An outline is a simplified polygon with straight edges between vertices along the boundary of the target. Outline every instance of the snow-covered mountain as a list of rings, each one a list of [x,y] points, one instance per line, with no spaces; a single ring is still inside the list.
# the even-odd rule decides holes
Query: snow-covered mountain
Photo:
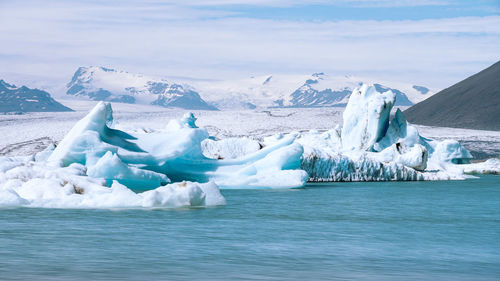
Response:
[[[2,80],[0,80],[0,112],[45,112],[68,111],[72,111],[71,109],[54,100],[48,92],[37,89],[31,89],[25,86],[17,87]]]
[[[315,73],[311,75],[274,75],[255,77],[239,80],[193,82],[194,86],[203,98],[220,108],[244,108],[267,107],[314,107],[337,106],[345,106],[353,89],[364,83],[369,83],[374,85],[378,91],[383,92],[391,89],[397,96],[396,106],[410,106],[421,101],[435,93],[425,87],[405,83],[381,81],[374,79],[349,76],[330,76],[323,73]]]
[[[145,104],[151,104],[166,107],[177,107],[189,109],[217,110],[217,108],[205,102],[195,90],[188,85],[184,84],[173,83],[164,79],[159,79],[112,69],[103,67],[80,67],[75,73],[72,79],[67,85],[67,90],[66,94],[71,95],[88,98],[93,100]]]
[[[272,75],[233,80],[185,80],[180,82],[144,76],[102,67],[80,67],[76,72],[67,87],[67,95],[82,96],[93,100],[160,105],[166,107],[173,106],[188,109],[249,109],[275,107],[318,107],[345,106],[353,89],[364,83],[373,84],[380,93],[391,89],[397,96],[397,106],[410,106],[423,100],[435,93],[425,87],[404,83],[381,81],[373,79],[350,76],[330,76],[323,73],[315,73],[311,75]]]

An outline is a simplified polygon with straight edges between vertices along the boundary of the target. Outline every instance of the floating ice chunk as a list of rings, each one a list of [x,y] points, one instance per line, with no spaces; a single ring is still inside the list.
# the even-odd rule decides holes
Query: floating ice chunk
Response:
[[[249,138],[243,137],[245,138],[230,138],[219,140],[205,139],[202,143],[202,148],[203,154],[209,158],[216,159],[233,159],[241,157],[257,151],[261,149],[262,145],[257,141]]]
[[[363,154],[356,158],[351,158],[343,154],[331,155],[325,154],[319,155],[317,154],[303,155],[301,168],[308,172],[310,181],[320,182],[327,181],[407,181],[424,180],[424,175],[415,170],[395,162],[382,163]]]
[[[151,171],[137,168],[122,162],[118,155],[108,150],[105,155],[100,158],[94,165],[89,167],[87,171],[87,175],[96,178],[103,178],[108,181],[108,186],[114,179],[130,188],[138,190],[152,189],[166,184],[170,182],[167,176]]]
[[[276,188],[295,188],[304,186],[308,179],[308,175],[305,171],[300,170],[301,158],[303,151],[302,145],[294,143],[275,150],[273,150],[264,157],[257,161],[238,170],[228,169],[223,166],[214,174],[214,180],[223,188],[227,188],[231,189],[238,188],[257,188],[261,189]],[[293,142],[294,138],[287,137],[282,140]],[[254,158],[259,155],[253,155]]]
[[[205,203],[205,194],[199,186],[199,185],[195,183],[182,182],[175,185],[171,185],[160,187],[156,189],[145,192],[142,195],[142,207],[153,207],[174,206],[178,207],[185,206],[203,206]]]
[[[179,182],[181,183],[172,184],[142,193],[142,207],[155,207],[174,206],[178,207],[187,206],[213,206],[226,204],[225,198],[221,194],[217,185],[212,182],[202,184],[191,182]]]
[[[421,137],[416,128],[407,122],[402,112],[398,108],[393,119],[389,123],[389,114],[396,97],[391,92],[379,93],[372,87],[364,85],[354,91],[350,98],[344,114],[344,128],[334,130],[340,133],[340,145],[334,134],[327,135],[312,131],[302,134],[297,139],[304,147],[304,151],[301,168],[308,172],[311,181],[341,181],[418,180],[434,180],[465,179],[464,170],[473,171],[484,169],[484,171],[496,171],[487,164],[483,167],[478,166],[456,165],[469,162],[472,157],[468,151],[456,141],[449,140],[441,141],[435,141]]]
[[[498,158],[492,158],[483,162],[468,164],[460,165],[463,169],[464,173],[469,174],[494,174],[499,175],[500,173],[500,159]]]
[[[300,159],[302,152],[302,147],[298,144],[293,144],[296,135],[291,135],[286,137],[274,144],[252,153],[236,159],[217,160],[204,157],[201,152],[200,142],[193,143],[190,145],[183,146],[189,151],[179,151],[178,155],[165,159],[163,166],[155,167],[155,171],[166,174],[169,178],[175,181],[188,180],[200,182],[214,181],[222,188],[291,188],[304,186],[307,180],[307,176],[304,177],[305,172],[300,170]],[[272,182],[268,182],[263,178],[258,178],[267,172],[273,172],[275,176]],[[294,180],[289,179],[291,174],[300,174],[300,177],[295,177]],[[276,179],[280,182],[280,186],[274,186]],[[280,170],[290,170],[286,173],[279,173]],[[155,137],[153,141],[157,141],[161,139]],[[178,139],[180,134],[175,135]],[[295,181],[300,178],[300,182]]]
[[[136,193],[114,180],[110,188],[103,179],[89,177],[85,175],[85,166],[78,164],[73,164],[67,167],[55,167],[42,162],[37,162],[21,159],[9,158],[16,166],[0,173],[0,207],[20,207],[73,208],[164,208],[199,206],[212,206],[225,204],[225,199],[220,193],[218,187],[212,182],[202,184],[187,182],[171,184],[141,193]],[[1,162],[5,161],[5,158],[0,158]]]
[[[374,144],[383,138],[387,130],[390,116],[390,112],[395,102],[395,95],[391,90],[384,93],[377,92],[374,86],[369,86],[365,84],[358,88],[354,89],[350,97],[347,105],[343,114],[343,124],[341,136],[343,148],[346,150],[371,150]]]
[[[301,153],[297,153],[301,144],[292,144],[297,135],[290,135],[263,149],[244,148],[251,152],[234,159],[217,160],[206,157],[202,150],[202,143],[210,137],[205,128],[198,128],[195,123],[196,119],[192,113],[186,113],[181,120],[171,120],[163,130],[128,133],[107,127],[113,122],[110,104],[99,103],[87,116],[78,122],[75,126],[54,150],[48,160],[48,162],[65,167],[75,162],[86,166],[89,176],[103,178],[110,184],[113,179],[134,189],[150,189],[166,183],[168,178],[176,182],[185,180],[205,183],[213,180],[224,188],[251,187],[264,187],[273,188],[276,182],[280,183],[278,187],[299,187],[305,185],[307,178],[304,171],[299,170]],[[266,182],[263,177],[257,180],[255,178],[270,171],[274,173],[273,181]],[[255,141],[229,140],[224,144],[246,143],[254,146],[259,145]],[[293,180],[288,178],[294,174]],[[231,152],[224,152],[224,156]],[[281,173],[282,169],[288,172]]]
[[[211,182],[201,184],[197,184],[202,190],[205,194],[205,205],[208,206],[212,206],[225,205],[226,201],[220,191],[219,186],[214,183],[216,182],[210,181]]]
[[[0,207],[16,207],[26,205],[30,203],[25,199],[21,198],[14,190],[10,189],[0,189]]]
[[[458,141],[454,140],[444,140],[444,141],[432,143],[434,150],[432,154],[432,160],[440,162],[458,164],[465,164],[469,163],[472,156]]]

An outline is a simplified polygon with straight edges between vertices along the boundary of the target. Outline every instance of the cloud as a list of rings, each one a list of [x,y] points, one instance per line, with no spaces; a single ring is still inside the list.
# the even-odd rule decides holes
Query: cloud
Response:
[[[319,71],[335,74],[354,74],[390,80],[401,80],[439,88],[447,86],[498,60],[500,56],[500,16],[447,18],[441,19],[386,21],[363,20],[319,21],[275,20],[240,17],[238,13],[225,10],[196,8],[198,1],[190,1],[188,6],[171,3],[122,1],[120,5],[97,2],[48,2],[43,5],[34,3],[24,6],[18,3],[0,4],[0,32],[4,39],[0,45],[0,76],[30,80],[43,79],[49,85],[61,85],[68,81],[79,65],[101,65],[154,75],[211,78],[236,78],[259,74],[278,73],[307,73]],[[284,4],[291,1],[272,1]]]
[[[393,0],[350,0],[348,1],[341,1],[345,4],[349,4],[356,7],[407,7],[430,6],[447,6],[452,4],[452,1],[440,0],[422,0],[418,1],[412,0],[401,0],[397,1]]]
[[[346,6],[361,7],[394,7],[437,6],[451,5],[453,2],[445,0],[422,0],[418,1],[410,0],[184,0],[183,5],[196,7],[197,6],[235,6],[239,5],[252,6],[283,7],[313,5]],[[174,3],[179,1],[169,1],[162,0],[158,1],[149,1],[149,3]]]

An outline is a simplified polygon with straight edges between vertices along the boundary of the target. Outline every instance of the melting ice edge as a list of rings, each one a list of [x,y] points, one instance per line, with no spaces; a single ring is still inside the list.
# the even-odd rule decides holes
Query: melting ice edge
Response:
[[[422,180],[453,180],[466,179],[471,174],[500,173],[500,159],[490,159],[486,162],[470,164],[471,154],[455,140],[436,141],[420,136],[416,128],[407,122],[402,112],[398,109],[391,121],[390,114],[397,97],[391,90],[380,94],[374,87],[365,84],[353,91],[343,115],[343,125],[321,133],[314,130],[304,133],[293,132],[285,134],[279,133],[259,141],[248,138],[231,138],[216,140],[210,137],[206,129],[197,127],[193,113],[188,113],[178,120],[171,120],[164,129],[144,131],[140,129],[124,131],[113,125],[112,104],[101,102],[73,127],[57,147],[51,146],[39,153],[26,157],[0,157],[0,207],[18,206],[58,208],[165,208],[195,206],[211,206],[227,204],[219,189],[248,189],[301,188],[309,181],[399,181]]]

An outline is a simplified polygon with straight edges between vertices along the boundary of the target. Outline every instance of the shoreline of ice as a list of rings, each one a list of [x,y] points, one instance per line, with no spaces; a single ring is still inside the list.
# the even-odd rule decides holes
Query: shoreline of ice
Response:
[[[308,132],[297,133],[296,142],[300,143],[304,149],[300,167],[308,173],[310,182],[382,181],[452,180],[462,180],[474,176],[470,174],[500,174],[499,159],[493,159],[483,162],[468,164],[473,157],[461,144],[454,140],[446,139],[439,141],[420,136],[417,128],[406,121],[403,113],[398,109],[391,121],[390,114],[395,102],[395,95],[389,91],[382,93],[377,92],[374,87],[365,85],[357,89],[352,94],[343,116],[343,125],[323,132],[312,130]],[[227,155],[235,154],[242,149],[236,141],[232,142],[233,148],[225,140],[221,140],[219,150],[223,147],[234,150]],[[267,145],[274,143],[286,135],[280,134],[275,135],[264,138],[263,143]],[[217,150],[216,145],[212,142],[210,152]]]
[[[101,102],[73,127],[59,144],[28,157],[0,157],[0,207],[14,206],[64,208],[172,208],[222,205],[226,203],[219,189],[301,188],[308,182],[452,180],[471,178],[471,174],[500,174],[500,159],[490,159],[484,162],[470,164],[472,156],[461,144],[453,140],[434,140],[422,137],[415,126],[407,122],[402,112],[398,109],[391,121],[391,113],[396,97],[391,91],[380,93],[372,86],[365,85],[355,89],[343,114],[343,124],[323,132],[316,131],[281,133],[265,137],[260,142],[249,137],[234,137],[217,140],[204,128],[198,128],[193,113],[186,113],[181,119],[169,121],[163,129],[129,128],[114,124],[111,104]]]

